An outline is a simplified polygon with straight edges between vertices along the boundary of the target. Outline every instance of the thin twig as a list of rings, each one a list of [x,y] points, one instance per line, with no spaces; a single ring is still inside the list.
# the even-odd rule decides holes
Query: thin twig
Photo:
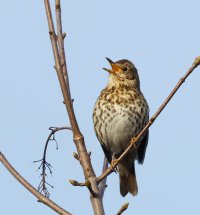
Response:
[[[62,215],[70,215],[72,214],[68,212],[46,197],[43,195],[38,191],[20,175],[8,161],[2,153],[0,151],[0,161],[13,176],[28,190],[41,202],[49,207],[59,214]]]
[[[153,123],[165,107],[169,102],[180,87],[185,81],[189,75],[193,72],[194,69],[200,65],[200,56],[198,57],[197,57],[192,65],[188,70],[185,75],[181,78],[180,79],[174,88],[166,99],[158,109],[155,114],[151,117],[149,121],[139,134],[135,137],[132,138],[129,145],[125,151],[123,152],[119,158],[114,160],[112,163],[111,167],[108,168],[102,175],[98,177],[98,182],[101,182],[104,178],[108,176],[123,158],[124,158],[131,148],[136,147],[137,147],[137,143],[140,138],[145,134],[147,130]]]
[[[81,182],[81,183],[75,180],[70,180],[68,181],[72,184],[71,185],[75,186],[84,187],[86,186],[92,195],[94,197],[98,197],[99,195],[99,193],[95,193],[91,187],[91,184],[89,180],[84,181],[86,182]]]
[[[69,87],[66,83],[65,78],[63,74],[63,68],[61,62],[63,57],[59,52],[57,40],[57,37],[55,33],[54,27],[49,0],[44,0],[47,18],[49,29],[49,33],[51,41],[54,57],[55,63],[55,67],[60,85],[64,100],[64,103],[66,107],[73,132],[73,136],[74,142],[76,146],[78,154],[80,159],[80,163],[84,172],[85,178],[90,181],[91,185],[91,189],[92,189],[94,193],[99,193],[98,182],[97,184],[96,176],[91,163],[90,158],[87,151],[82,133],[81,133],[77,122],[74,111],[71,97],[69,93]],[[93,197],[92,192],[90,197],[93,208],[94,214],[97,215],[104,215],[104,210],[102,200],[99,195],[98,196],[94,196]],[[60,44],[62,45],[61,49],[64,49],[64,43]],[[59,5],[60,8],[60,1],[56,1]],[[61,21],[57,23],[61,25]],[[58,38],[61,39],[61,37]]]
[[[70,180],[68,181],[72,184],[71,185],[75,186],[79,186],[82,187],[86,186],[86,183],[82,183],[81,181],[81,183],[75,180]]]
[[[42,172],[41,174],[42,178],[40,183],[38,187],[38,191],[39,191],[45,195],[45,196],[49,198],[50,196],[50,194],[46,186],[47,185],[53,188],[53,186],[46,182],[46,178],[47,174],[46,172],[46,168],[48,169],[50,174],[52,174],[52,166],[46,161],[47,149],[48,145],[50,141],[55,141],[58,149],[58,145],[56,140],[55,137],[55,133],[62,130],[72,130],[71,127],[66,127],[67,126],[63,127],[50,127],[49,130],[51,130],[50,134],[49,134],[47,139],[46,142],[43,154],[43,158],[39,160],[35,161],[34,162],[34,163],[41,162],[41,163],[38,169],[40,169],[42,166]]]
[[[122,206],[116,215],[120,215],[128,208],[129,204],[130,203],[126,203],[123,205]]]
[[[107,186],[106,184],[107,178],[108,177],[104,178],[104,181],[103,179],[99,185],[100,194],[101,198],[103,198],[105,190]],[[104,159],[103,165],[102,174],[107,170],[108,166],[108,162],[105,156]]]

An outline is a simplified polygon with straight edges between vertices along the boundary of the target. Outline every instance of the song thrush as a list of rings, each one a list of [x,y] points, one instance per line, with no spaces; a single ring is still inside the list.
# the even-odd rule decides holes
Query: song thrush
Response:
[[[102,147],[109,164],[114,159],[120,156],[123,151],[127,148],[130,142],[131,138],[138,134],[148,121],[149,117],[149,110],[148,105],[140,89],[140,83],[137,70],[133,63],[125,59],[114,62],[108,58],[106,58],[109,62],[111,66],[111,69],[103,69],[109,72],[109,80],[106,88],[102,91],[95,104],[93,115],[94,128],[98,139]],[[138,160],[138,164],[142,164],[144,160],[146,148],[148,143],[148,130],[137,144],[137,147],[132,149],[128,153],[120,162],[117,167],[119,173],[120,183],[120,192],[123,197],[129,192],[133,195],[137,194],[138,190],[136,178],[134,161]]]

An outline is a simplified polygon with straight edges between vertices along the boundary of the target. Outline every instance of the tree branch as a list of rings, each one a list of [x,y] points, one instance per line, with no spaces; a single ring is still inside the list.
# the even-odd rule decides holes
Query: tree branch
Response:
[[[47,173],[46,172],[46,166],[49,171],[51,175],[52,173],[52,166],[46,160],[47,148],[50,140],[51,141],[55,141],[57,145],[57,142],[55,138],[55,133],[62,130],[73,130],[69,127],[65,127],[67,126],[63,127],[50,127],[49,130],[51,130],[50,134],[49,134],[47,139],[46,142],[43,154],[43,158],[39,160],[35,161],[34,162],[34,163],[41,162],[41,163],[38,169],[40,169],[42,166],[42,172],[41,174],[42,178],[40,183],[38,187],[38,191],[39,191],[45,195],[45,196],[49,198],[50,194],[46,186],[47,185],[48,185],[53,188],[53,186],[47,183],[46,180]],[[57,147],[58,149],[58,144]]]
[[[87,180],[89,180],[93,192],[98,194],[99,195],[95,196],[91,193],[90,197],[93,208],[94,214],[97,215],[104,215],[104,212],[102,200],[99,194],[99,190],[98,185],[96,178],[95,172],[94,171],[85,145],[84,138],[79,128],[74,112],[71,100],[71,97],[69,93],[69,87],[66,83],[63,73],[63,66],[61,63],[61,58],[65,57],[64,56],[60,54],[58,49],[57,42],[57,37],[55,33],[54,27],[49,0],[44,0],[49,30],[50,37],[53,51],[55,63],[55,67],[60,85],[64,100],[64,103],[66,107],[69,117],[70,122],[73,132],[73,136],[74,142],[76,146],[80,160],[81,165],[83,169],[86,181]],[[59,10],[60,6],[60,1],[56,0],[57,9]],[[60,43],[61,47],[59,48],[64,50],[63,43],[62,44]],[[61,21],[59,21],[58,24],[61,25]],[[64,38],[59,37],[59,41],[60,40]],[[58,19],[60,19],[60,16],[58,16]],[[63,58],[62,62],[64,62]]]
[[[104,193],[107,186],[106,184],[107,178],[108,177],[104,178],[104,181],[103,179],[99,185],[100,195],[103,200]],[[108,162],[106,158],[107,157],[104,157],[104,161],[103,165],[102,174],[108,169]]]
[[[188,70],[185,75],[181,78],[180,79],[174,88],[166,99],[158,109],[155,114],[151,117],[149,121],[140,133],[136,136],[132,138],[129,145],[125,151],[124,151],[118,159],[115,159],[112,163],[111,167],[108,168],[102,175],[98,177],[98,182],[101,182],[104,178],[108,176],[123,158],[124,158],[131,148],[136,147],[137,147],[138,140],[145,134],[147,130],[153,123],[159,115],[169,102],[180,87],[185,81],[189,75],[193,72],[194,69],[200,65],[200,56],[198,57],[197,57],[192,65]]]
[[[8,161],[2,153],[0,151],[0,161],[13,176],[28,190],[41,202],[49,207],[59,214],[62,215],[70,215],[72,214],[66,211],[55,203],[43,195],[39,192],[18,173],[14,168]]]
[[[126,203],[123,205],[122,206],[116,215],[120,215],[128,208],[129,204],[130,203]]]
[[[65,53],[64,46],[64,39],[66,35],[65,32],[63,35],[62,28],[61,11],[61,7],[60,0],[56,0],[56,15],[57,29],[58,43],[60,58],[62,67],[62,71],[67,87],[70,98],[71,96],[69,82],[68,74],[67,69]]]

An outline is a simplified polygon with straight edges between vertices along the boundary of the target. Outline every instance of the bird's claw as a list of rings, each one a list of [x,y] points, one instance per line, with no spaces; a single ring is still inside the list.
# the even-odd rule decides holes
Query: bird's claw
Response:
[[[116,174],[117,170],[118,170],[116,165],[117,161],[115,158],[114,160],[112,160],[110,165],[114,173],[115,172]]]

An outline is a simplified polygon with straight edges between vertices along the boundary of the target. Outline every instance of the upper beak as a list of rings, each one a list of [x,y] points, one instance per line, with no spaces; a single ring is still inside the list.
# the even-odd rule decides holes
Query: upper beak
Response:
[[[115,63],[110,59],[106,57],[107,60],[110,64],[111,65]]]
[[[110,73],[114,73],[114,74],[121,71],[121,68],[114,62],[110,59],[106,57],[106,58],[110,64],[112,68],[113,69],[102,68],[105,70],[109,72]]]

